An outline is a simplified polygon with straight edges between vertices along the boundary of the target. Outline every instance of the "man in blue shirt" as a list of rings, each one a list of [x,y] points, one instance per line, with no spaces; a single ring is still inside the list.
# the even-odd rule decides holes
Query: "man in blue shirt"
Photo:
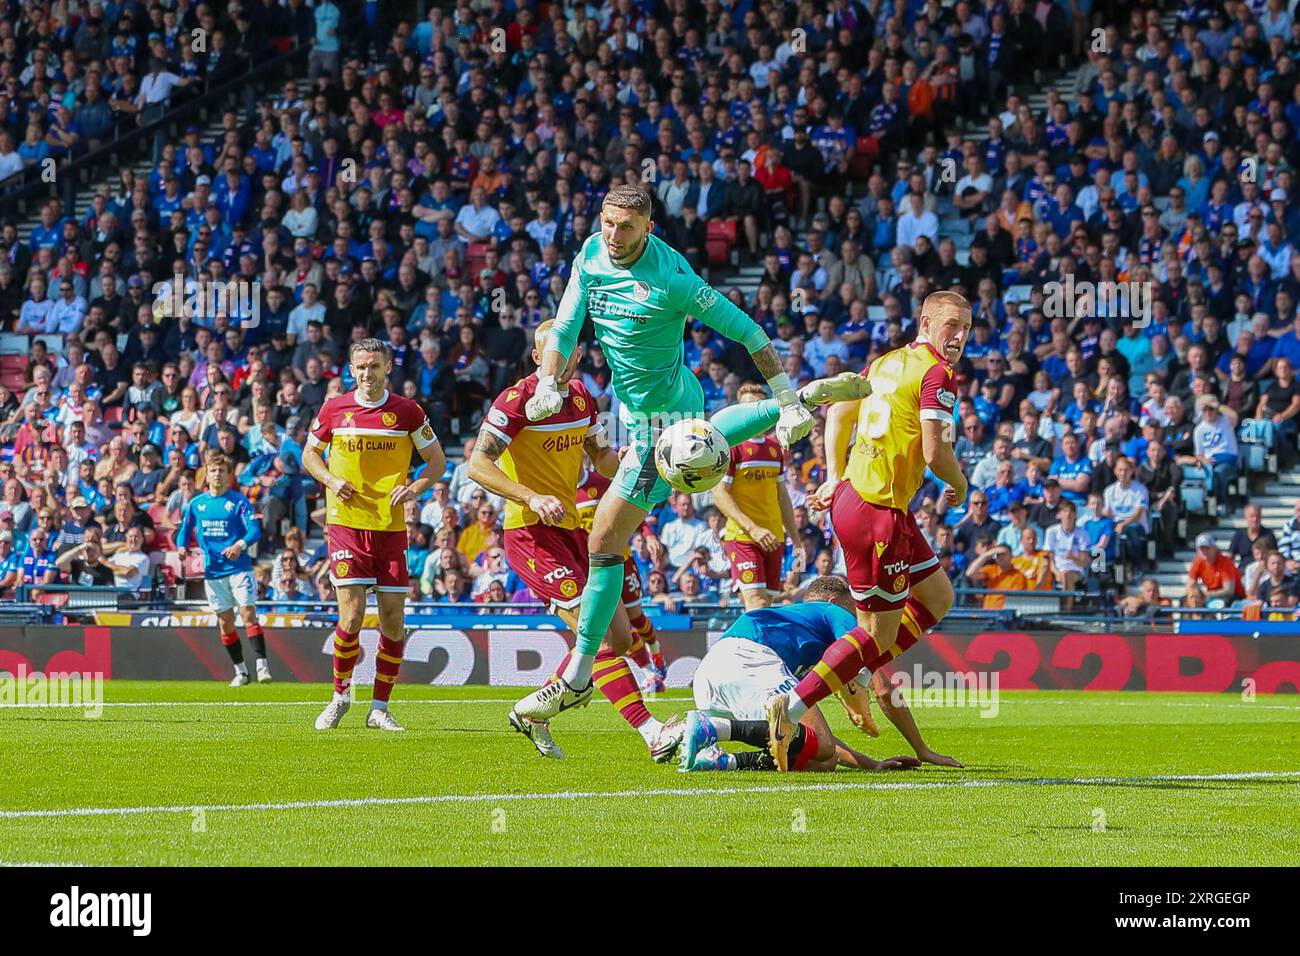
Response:
[[[314,47],[309,58],[309,81],[313,88],[320,73],[326,71],[337,82],[339,69],[339,48],[338,30],[341,18],[339,8],[330,0],[323,0],[316,4],[314,13],[315,25],[315,34]]]
[[[184,552],[193,536],[203,557],[206,596],[218,619],[222,641],[234,665],[235,675],[229,686],[245,686],[250,680],[236,628],[234,610],[237,606],[244,621],[246,634],[256,656],[256,671],[259,684],[271,681],[263,632],[258,620],[255,605],[257,591],[247,550],[260,539],[261,526],[248,499],[232,489],[234,473],[233,463],[222,451],[210,450],[203,456],[209,492],[194,497],[185,507],[176,536],[176,545]]]
[[[815,579],[806,590],[804,603],[755,610],[740,616],[706,654],[695,673],[692,687],[697,709],[688,713],[678,760],[681,771],[763,769],[777,769],[768,749],[767,701],[774,695],[787,692],[798,683],[795,675],[818,664],[827,648],[857,625],[847,581],[835,575]],[[863,770],[916,768],[922,761],[957,767],[962,765],[927,748],[906,705],[880,670],[865,683],[849,682],[840,695],[854,723],[872,736],[879,734],[870,718],[869,698],[873,692],[886,715],[914,748],[918,757],[895,757],[880,762],[856,751],[834,736],[819,709],[812,707],[796,730],[789,749],[793,769],[830,772],[840,765]],[[731,740],[761,749],[732,755],[721,750],[718,742]]]

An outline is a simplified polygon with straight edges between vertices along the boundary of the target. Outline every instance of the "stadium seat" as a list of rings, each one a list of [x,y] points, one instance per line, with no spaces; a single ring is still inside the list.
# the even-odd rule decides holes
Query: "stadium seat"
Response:
[[[30,347],[30,337],[26,335],[5,332],[0,334],[0,355],[22,355],[25,359]]]
[[[723,240],[730,245],[735,245],[737,234],[737,224],[736,219],[711,219],[706,222],[706,240]]]
[[[113,406],[103,409],[103,417],[104,423],[111,426],[116,425],[120,425],[123,419],[123,408],[120,406]]]
[[[6,354],[0,355],[0,383],[17,392],[21,390],[25,382],[26,371],[28,367],[28,356],[24,354]]]
[[[1020,302],[1028,301],[1033,290],[1033,286],[1028,284],[1015,284],[1007,287],[1003,294],[1003,299],[1004,303],[1013,298]]]
[[[722,239],[706,239],[706,246],[707,260],[709,265],[725,265],[729,263],[730,259],[731,244]]]

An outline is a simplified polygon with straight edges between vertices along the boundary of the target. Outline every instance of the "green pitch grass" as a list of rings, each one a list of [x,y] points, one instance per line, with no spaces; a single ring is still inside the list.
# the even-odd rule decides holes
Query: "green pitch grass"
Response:
[[[501,688],[441,689],[398,684],[393,711],[409,730],[400,736],[364,729],[365,703],[356,704],[338,731],[318,734],[311,725],[328,692],[324,686],[281,685],[235,689],[210,684],[109,682],[100,719],[65,709],[0,709],[0,862],[68,865],[451,864],[907,864],[1232,865],[1275,864],[1300,858],[1300,699],[1273,697],[1003,692],[997,718],[984,719],[976,709],[916,708],[917,720],[933,747],[967,763],[965,771],[936,768],[893,774],[682,774],[651,762],[641,741],[602,701],[557,719],[552,727],[570,759],[546,761],[504,719],[517,692]],[[907,750],[891,726],[874,742],[852,729],[834,703],[827,712],[838,733],[876,757]],[[678,691],[651,704],[660,719],[688,708],[686,694]]]

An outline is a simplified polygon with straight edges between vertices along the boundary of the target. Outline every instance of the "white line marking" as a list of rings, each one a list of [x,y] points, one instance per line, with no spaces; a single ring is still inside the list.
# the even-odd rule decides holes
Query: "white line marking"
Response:
[[[1210,699],[1199,701],[1162,700],[1148,697],[1141,700],[1126,701],[1080,696],[1076,699],[1065,700],[1030,697],[998,699],[998,705],[1079,706],[1083,705],[1124,707],[1217,708],[1225,705],[1250,709],[1290,711],[1300,713],[1300,698],[1293,704],[1277,704],[1243,701],[1238,695],[1226,693],[1221,695],[1207,695]],[[72,709],[123,708],[208,707],[294,707],[323,706],[327,698],[295,701],[105,701],[101,704],[64,702],[40,703],[0,704],[0,710],[65,708]],[[512,704],[519,699],[513,698],[489,698],[439,699],[405,698],[396,702],[401,705]],[[647,703],[691,701],[691,695],[683,691],[676,694],[660,694],[653,698],[646,698]],[[907,698],[913,706],[922,709],[979,709],[979,704],[965,708],[937,707],[917,704],[914,698]],[[610,704],[604,697],[592,699],[595,704]],[[517,688],[525,692],[529,688]]]
[[[101,702],[104,708],[202,707],[298,707],[309,706],[320,707],[329,702],[327,697],[304,701],[209,701]],[[501,704],[515,704],[520,698],[504,698],[428,699],[414,698],[397,701],[402,705]],[[101,704],[89,703],[56,702],[43,703],[0,704],[0,712],[7,709],[45,709],[54,708],[77,709],[97,709]],[[690,695],[667,696],[659,695],[654,699],[647,698],[647,702],[664,701],[690,701]],[[593,703],[610,704],[606,698],[594,698]],[[360,704],[368,702],[363,699],[354,703]]]
[[[292,810],[519,801],[614,799],[686,796],[722,796],[770,793],[834,792],[884,790],[921,790],[963,788],[990,788],[1006,786],[1105,786],[1162,782],[1251,781],[1273,779],[1300,779],[1300,771],[1278,771],[1130,777],[1062,778],[1035,778],[1019,780],[978,780],[919,782],[787,784],[770,786],[738,787],[635,789],[616,791],[576,791],[482,794],[452,794],[405,797],[368,797],[347,799],[216,805],[196,805],[0,810],[0,819],[21,819],[191,813],[196,810],[207,812],[287,811]]]

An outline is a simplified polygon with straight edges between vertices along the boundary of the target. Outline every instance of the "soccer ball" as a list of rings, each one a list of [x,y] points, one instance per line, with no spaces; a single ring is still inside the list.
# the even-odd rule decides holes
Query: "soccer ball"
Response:
[[[717,485],[727,473],[730,457],[730,448],[725,437],[709,420],[701,418],[679,420],[663,430],[655,444],[654,459],[658,472],[673,488],[686,493],[706,492]]]

